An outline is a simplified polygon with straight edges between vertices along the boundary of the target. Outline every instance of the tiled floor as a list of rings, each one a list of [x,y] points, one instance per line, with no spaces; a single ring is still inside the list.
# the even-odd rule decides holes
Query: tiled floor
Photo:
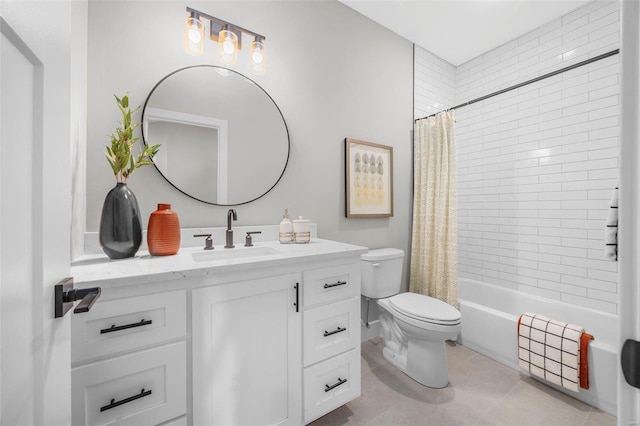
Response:
[[[359,398],[337,409],[312,423],[313,426],[328,425],[383,425],[388,426],[419,425],[583,425],[616,425],[616,418],[526,376],[514,370],[460,345],[447,341],[450,383],[445,389],[431,389],[422,386],[389,364],[382,356],[382,340],[378,338],[362,343],[362,390]]]

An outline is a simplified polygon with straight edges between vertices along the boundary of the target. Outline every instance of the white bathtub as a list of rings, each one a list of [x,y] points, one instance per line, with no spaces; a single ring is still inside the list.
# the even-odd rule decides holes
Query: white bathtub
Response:
[[[551,318],[581,326],[596,339],[590,342],[589,356],[589,369],[590,389],[576,393],[554,385],[549,385],[563,392],[611,414],[616,415],[617,405],[617,373],[618,355],[617,346],[618,320],[617,316],[523,293],[481,282],[460,278],[459,283],[459,302],[462,315],[462,329],[459,341],[465,346],[519,371],[523,374],[529,374],[518,367],[517,350],[517,320],[522,312],[536,312]]]

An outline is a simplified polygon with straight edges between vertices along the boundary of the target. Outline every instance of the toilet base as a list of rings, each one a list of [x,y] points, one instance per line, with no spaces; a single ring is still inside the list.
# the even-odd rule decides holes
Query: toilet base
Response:
[[[409,339],[407,370],[407,374],[423,385],[433,388],[445,388],[448,384],[448,366],[445,345],[444,341],[437,342],[414,339]]]
[[[400,314],[392,314],[387,302],[382,300],[377,303],[381,306],[380,319],[385,345],[383,351],[383,357],[390,363],[416,381],[429,388],[445,388],[448,384],[448,367],[445,341],[456,338],[460,330],[460,325],[454,326],[443,326],[431,325],[428,330],[423,323],[413,324],[399,318]]]
[[[406,374],[406,356],[399,355],[391,350],[385,346],[383,349],[383,357],[391,364]]]
[[[448,370],[445,346],[443,342],[420,342],[426,343],[428,347],[410,341],[407,356],[400,355],[385,347],[383,349],[383,356],[388,362],[419,383],[430,388],[438,389],[447,387],[449,382],[448,377]],[[413,364],[410,360],[416,360]],[[438,366],[436,369],[431,366]]]

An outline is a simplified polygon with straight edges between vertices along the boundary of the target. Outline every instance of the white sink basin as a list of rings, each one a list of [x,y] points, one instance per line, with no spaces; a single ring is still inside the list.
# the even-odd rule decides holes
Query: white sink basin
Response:
[[[235,248],[230,249],[218,248],[213,250],[203,251],[192,253],[192,257],[195,262],[202,262],[226,260],[242,259],[263,256],[270,256],[282,253],[275,249],[268,247],[261,247],[257,246],[251,247],[237,247]]]

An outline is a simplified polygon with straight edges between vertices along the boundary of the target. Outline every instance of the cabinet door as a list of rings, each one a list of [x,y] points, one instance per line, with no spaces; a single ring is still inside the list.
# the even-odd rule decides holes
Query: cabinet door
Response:
[[[233,283],[194,290],[192,298],[193,392],[193,425],[298,425],[302,423],[302,391],[301,314],[295,305],[301,290],[295,288],[301,277],[296,274]]]

